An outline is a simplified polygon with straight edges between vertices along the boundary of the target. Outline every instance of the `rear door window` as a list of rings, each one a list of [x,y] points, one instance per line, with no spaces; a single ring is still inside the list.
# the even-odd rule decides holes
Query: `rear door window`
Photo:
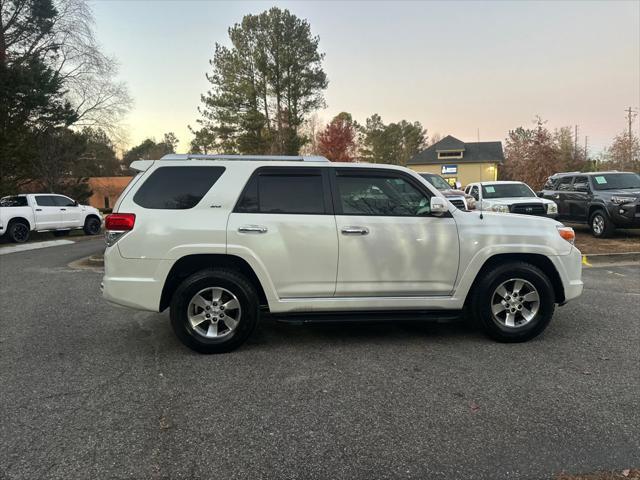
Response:
[[[216,166],[168,166],[155,169],[134,195],[133,200],[139,206],[150,209],[168,209],[173,210],[190,209],[197,205],[204,196],[216,182],[224,172],[225,168]]]
[[[0,207],[21,207],[28,206],[27,198],[23,196],[14,196],[10,197],[4,197],[0,199]]]
[[[46,195],[39,195],[34,198],[36,198],[36,202],[38,206],[57,206],[54,196]]]
[[[255,173],[245,188],[235,210],[239,213],[298,214],[327,214],[327,203],[324,192],[324,182],[321,169],[301,168],[280,169],[276,167],[272,168],[267,167]]]

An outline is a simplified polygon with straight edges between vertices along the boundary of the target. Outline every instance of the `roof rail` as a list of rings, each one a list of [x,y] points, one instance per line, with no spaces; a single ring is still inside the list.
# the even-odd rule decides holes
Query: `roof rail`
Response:
[[[258,155],[231,155],[217,154],[213,155],[201,154],[167,154],[160,159],[163,160],[224,160],[247,161],[293,161],[316,162],[328,162],[329,160],[321,156],[280,156]]]
[[[566,175],[571,174],[579,174],[583,172],[579,171],[571,171],[569,172],[558,172],[550,176]]]

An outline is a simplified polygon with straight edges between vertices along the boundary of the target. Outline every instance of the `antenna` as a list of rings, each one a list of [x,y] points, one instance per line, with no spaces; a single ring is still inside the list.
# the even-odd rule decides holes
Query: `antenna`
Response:
[[[482,209],[483,199],[482,184],[480,183],[478,187],[479,189],[478,193],[480,197],[480,217],[479,215],[480,220],[483,220],[483,207]]]

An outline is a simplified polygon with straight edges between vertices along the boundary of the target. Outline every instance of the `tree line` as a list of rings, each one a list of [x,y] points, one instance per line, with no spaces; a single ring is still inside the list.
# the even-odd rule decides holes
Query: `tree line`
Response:
[[[117,66],[116,61],[102,52],[93,34],[91,12],[84,0],[0,0],[0,191],[4,194],[15,193],[36,182],[44,190],[66,193],[81,197],[87,194],[86,184],[81,179],[94,174],[104,174],[118,167],[113,140],[121,133],[117,126],[132,103],[125,85],[116,80]]]
[[[165,133],[159,141],[149,138],[118,155],[116,145],[122,145],[124,136],[119,125],[132,103],[125,85],[116,79],[117,63],[101,51],[93,35],[91,13],[85,0],[0,0],[0,193],[4,195],[18,192],[35,184],[44,190],[66,193],[82,200],[91,194],[86,182],[87,177],[126,174],[129,163],[140,158],[156,159],[177,150],[178,140],[172,132]],[[324,92],[330,83],[323,68],[324,55],[308,21],[297,17],[287,10],[274,7],[259,14],[245,16],[228,30],[228,45],[215,44],[208,74],[209,90],[201,95],[198,121],[188,129],[194,134],[189,146],[190,153],[264,154],[279,155],[318,154],[335,161],[359,161],[405,165],[411,157],[430,144],[426,129],[417,120],[386,123],[375,113],[359,124],[347,111],[336,115],[327,125],[321,126],[316,112],[326,106]],[[583,170],[607,166],[638,171],[639,148],[637,135],[620,134],[600,157],[588,159],[566,127],[550,131],[540,119],[534,128],[520,127],[510,132],[505,143],[505,165],[500,174],[505,178],[518,178],[537,187],[548,174],[563,170]],[[436,133],[430,143],[440,138]]]
[[[523,181],[535,189],[540,189],[548,177],[558,172],[569,171],[579,171],[618,170],[640,172],[640,142],[637,135],[631,130],[624,131],[614,138],[612,144],[594,158],[590,158],[586,149],[580,145],[571,127],[561,127],[552,131],[546,126],[546,122],[538,117],[533,128],[519,127],[510,131],[504,145],[505,163],[499,171],[501,179]]]

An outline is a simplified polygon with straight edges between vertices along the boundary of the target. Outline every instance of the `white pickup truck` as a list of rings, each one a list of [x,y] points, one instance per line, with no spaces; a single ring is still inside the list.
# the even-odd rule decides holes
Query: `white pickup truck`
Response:
[[[28,240],[30,231],[53,231],[56,236],[68,235],[72,229],[83,229],[86,235],[95,235],[100,232],[102,220],[99,210],[93,207],[79,204],[74,200],[63,195],[51,194],[25,194],[21,195],[2,197],[0,201],[0,235],[7,235],[12,242],[22,243]]]

